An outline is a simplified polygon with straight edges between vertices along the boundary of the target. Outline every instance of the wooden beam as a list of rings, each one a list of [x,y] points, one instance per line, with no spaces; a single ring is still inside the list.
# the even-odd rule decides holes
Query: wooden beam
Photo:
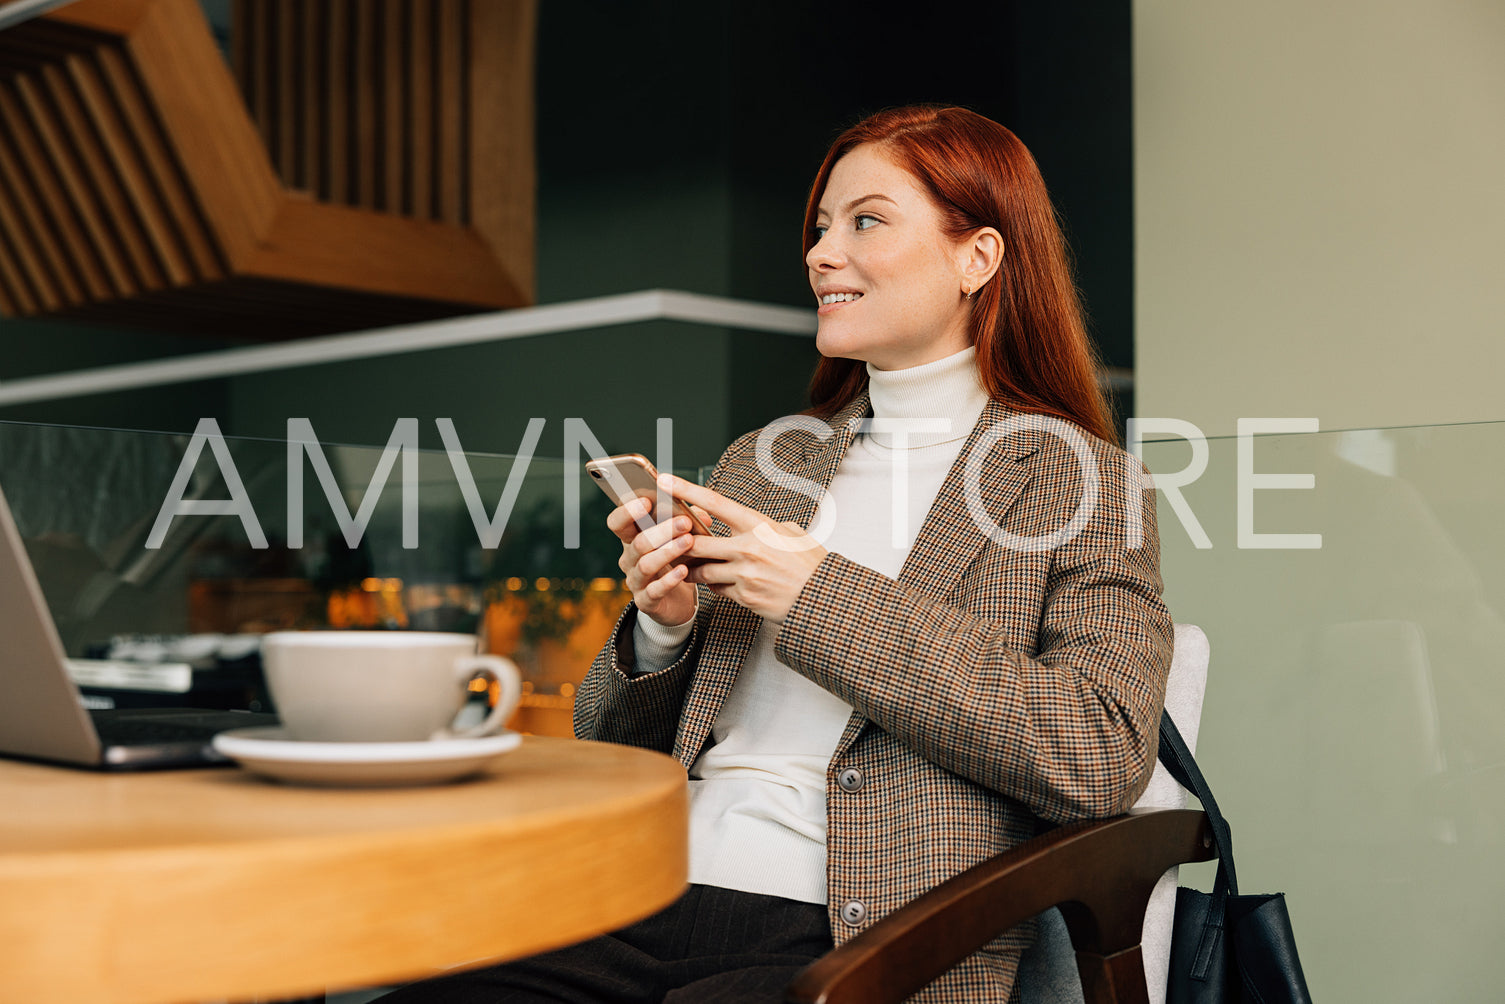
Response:
[[[341,318],[366,324],[386,307],[411,318],[529,304],[534,284],[533,42],[537,0],[334,0],[314,5],[285,0],[237,0],[232,43],[235,73],[225,64],[196,0],[80,0],[8,31],[0,41],[0,57],[25,68],[0,81],[0,309],[13,314],[61,314],[176,326],[219,314],[215,297],[228,297],[223,312],[292,310],[318,314],[324,330],[339,330]]]
[[[512,277],[500,267],[486,243],[470,229],[354,208],[319,203],[309,199],[290,198],[285,201],[265,240],[241,264],[238,274],[348,289],[494,308],[524,305],[522,294]]]
[[[471,77],[468,132],[470,162],[469,179],[470,221],[530,303],[534,296],[536,169],[534,154],[534,45],[537,17],[536,0],[487,0],[470,4],[469,61]]]
[[[126,36],[136,30],[149,8],[157,0],[76,0],[50,11],[45,20],[91,30],[109,36]]]

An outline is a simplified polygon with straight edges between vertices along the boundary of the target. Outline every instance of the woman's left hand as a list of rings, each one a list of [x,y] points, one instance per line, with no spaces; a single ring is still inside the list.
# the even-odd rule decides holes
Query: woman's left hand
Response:
[[[777,523],[759,512],[708,489],[672,475],[660,475],[660,485],[676,498],[704,509],[732,531],[729,537],[695,535],[686,556],[708,560],[690,570],[689,581],[702,583],[774,623],[782,623],[798,595],[828,551],[795,522]]]

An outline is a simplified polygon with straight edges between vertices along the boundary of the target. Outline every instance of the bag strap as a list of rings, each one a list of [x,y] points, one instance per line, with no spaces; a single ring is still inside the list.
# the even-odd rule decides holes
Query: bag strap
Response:
[[[1193,961],[1191,976],[1195,979],[1206,979],[1212,961],[1224,932],[1227,896],[1238,894],[1235,868],[1233,860],[1231,830],[1220,810],[1205,779],[1168,712],[1163,711],[1159,735],[1159,760],[1175,780],[1198,798],[1208,819],[1218,851],[1218,871],[1201,939]]]
[[[1197,797],[1208,817],[1219,852],[1219,872],[1226,870],[1229,889],[1232,895],[1237,895],[1237,884],[1232,852],[1231,829],[1222,814],[1203,775],[1168,712],[1163,712],[1159,736],[1159,759],[1174,779]]]

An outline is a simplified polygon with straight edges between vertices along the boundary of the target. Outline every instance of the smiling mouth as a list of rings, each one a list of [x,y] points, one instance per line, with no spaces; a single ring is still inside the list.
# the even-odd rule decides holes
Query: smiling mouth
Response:
[[[833,303],[852,302],[860,298],[863,294],[859,293],[833,293],[824,295],[819,299],[822,306],[829,305]]]

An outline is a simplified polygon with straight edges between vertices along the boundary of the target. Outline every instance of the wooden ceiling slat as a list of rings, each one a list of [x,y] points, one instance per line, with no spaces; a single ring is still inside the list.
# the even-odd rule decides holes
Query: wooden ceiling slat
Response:
[[[223,276],[228,270],[228,265],[213,239],[207,222],[198,206],[136,76],[117,46],[107,46],[95,51],[101,76],[122,117],[127,132],[141,158],[148,181],[166,209],[173,233],[184,249],[196,279],[207,280]]]
[[[257,49],[253,39],[251,7],[246,0],[231,0],[230,13],[230,56],[231,68],[243,98],[251,109],[254,117],[259,121],[252,98],[257,74],[251,58]]]
[[[272,6],[262,0],[235,0],[233,38],[247,48],[242,58],[244,69],[238,70],[241,88],[268,151],[274,148],[273,130],[271,126],[275,81],[272,71],[271,32]]]
[[[358,2],[351,5],[353,51],[351,89],[354,103],[353,130],[350,146],[350,160],[352,164],[353,204],[368,209],[378,209],[377,182],[377,166],[379,158],[379,137],[376,77],[376,49],[378,26],[378,8],[372,2]]]
[[[221,53],[195,0],[151,0],[140,28],[126,39],[125,46],[185,178],[203,212],[217,245],[231,264],[254,250],[273,221],[284,195],[281,184]]]
[[[326,200],[342,204],[350,204],[348,138],[351,119],[350,54],[351,44],[349,19],[351,4],[346,0],[330,0],[326,7],[326,18],[322,63],[325,125],[321,138],[320,152],[321,174],[320,193]]]
[[[40,147],[46,158],[46,166],[60,182],[69,206],[82,226],[87,244],[97,253],[109,283],[109,295],[130,295],[138,290],[137,281],[130,271],[125,250],[89,182],[88,170],[67,129],[60,124],[61,114],[51,100],[50,88],[44,80],[28,75],[16,80],[16,91],[21,106],[40,141]]]
[[[463,193],[467,184],[464,124],[465,67],[464,0],[438,0],[435,47],[436,82],[435,89],[437,207],[435,217],[445,222],[460,225],[466,222],[462,211]]]
[[[405,62],[407,103],[407,148],[411,162],[404,202],[408,214],[423,219],[433,219],[435,215],[432,196],[432,157],[434,144],[433,85],[433,22],[434,6],[431,0],[410,0],[410,21]]]
[[[57,116],[59,132],[68,139],[79,166],[81,183],[95,205],[104,231],[111,234],[127,276],[126,287],[132,291],[159,288],[166,283],[165,270],[125,190],[119,163],[106,148],[103,135],[85,111],[70,70],[71,65],[80,62],[80,56],[73,55],[61,65],[48,66],[39,76],[39,86]]]
[[[0,199],[6,206],[8,215],[1,222],[5,235],[16,247],[15,257],[21,269],[14,284],[25,288],[29,294],[27,298],[39,305],[37,309],[50,311],[83,299],[82,290],[66,270],[63,257],[47,225],[38,212],[38,203],[17,164],[4,145],[0,145]],[[61,282],[61,277],[67,277],[68,283]]]
[[[22,101],[16,88],[0,87],[0,120],[9,132],[14,147],[18,186],[23,207],[35,206],[38,211],[38,238],[44,248],[57,254],[54,270],[61,284],[79,291],[66,299],[73,300],[110,297],[110,287],[103,267],[87,240],[67,198],[57,183],[53,170],[22,109]],[[18,77],[13,83],[18,88],[24,79]],[[78,287],[72,282],[75,275],[79,280]]]
[[[107,163],[117,172],[119,181],[129,205],[129,212],[138,222],[150,245],[153,258],[165,281],[174,285],[188,284],[194,277],[192,267],[176,234],[169,212],[151,183],[149,173],[119,109],[111,99],[96,58],[74,57],[67,62],[67,69],[82,106],[103,145]]]
[[[276,76],[278,80],[275,119],[277,130],[273,154],[279,175],[288,187],[306,189],[306,182],[301,173],[301,162],[297,155],[301,98],[298,65],[294,58],[300,3],[296,0],[276,0],[272,51],[281,70]]]
[[[404,62],[408,4],[403,0],[384,0],[382,29],[378,51],[378,73],[382,87],[382,105],[380,118],[382,189],[377,207],[391,213],[404,213],[403,198],[407,173],[404,97]]]
[[[6,185],[0,179],[0,292],[4,302],[0,306],[11,314],[29,314],[45,309],[54,309],[61,304],[56,301],[47,305],[40,299],[37,281],[45,281],[43,269],[30,243],[24,239],[21,221],[13,205],[13,198]]]
[[[301,3],[295,50],[290,55],[298,84],[298,118],[297,153],[303,188],[319,197],[325,197],[319,183],[322,170],[320,154],[321,134],[324,127],[324,96],[320,63],[322,43],[321,34],[322,13],[327,7],[327,1],[319,3]]]
[[[19,272],[0,234],[0,311],[13,315],[31,313],[35,311],[34,303],[19,282]],[[17,283],[14,288],[11,283]]]

